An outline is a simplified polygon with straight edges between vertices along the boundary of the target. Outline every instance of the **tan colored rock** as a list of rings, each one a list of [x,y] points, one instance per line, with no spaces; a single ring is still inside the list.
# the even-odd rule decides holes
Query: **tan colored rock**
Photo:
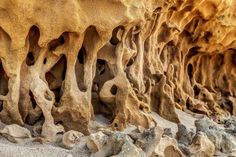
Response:
[[[174,155],[178,156],[183,157],[185,156],[178,147],[178,145],[177,141],[173,138],[167,136],[163,136],[160,141],[156,148],[154,153],[152,154],[155,155],[169,157],[173,156]]]
[[[17,143],[21,142],[22,140],[27,138],[31,138],[31,134],[29,130],[16,124],[11,124],[13,125],[9,125],[5,126],[1,131],[0,129],[0,134],[9,140],[10,142]]]
[[[103,145],[105,144],[108,137],[100,131],[99,132],[92,134],[89,136],[86,142],[86,145],[92,153],[95,153],[102,149]]]
[[[172,145],[168,146],[167,146],[164,151],[164,156],[167,157],[185,157],[185,155],[176,147]]]
[[[130,133],[129,136],[135,141],[134,143],[137,147],[142,149],[145,152],[146,156],[150,156],[154,152],[162,137],[163,133],[163,129],[161,127],[157,126],[149,129],[143,130],[144,131],[140,133],[134,132],[135,133]],[[136,129],[139,130],[139,128]]]
[[[215,148],[214,144],[210,141],[206,135],[206,134],[199,132],[194,138],[192,143],[189,148],[192,157],[203,157],[201,156],[207,157],[211,157],[213,156],[215,152]]]
[[[75,145],[75,144],[79,142],[79,140],[83,135],[83,134],[77,131],[71,130],[63,134],[62,141],[63,146],[68,149],[72,149]]]

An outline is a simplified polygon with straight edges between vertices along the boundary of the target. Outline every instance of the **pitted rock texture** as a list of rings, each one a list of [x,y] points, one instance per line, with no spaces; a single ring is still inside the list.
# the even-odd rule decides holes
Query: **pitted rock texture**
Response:
[[[236,78],[236,51],[235,32],[236,2],[228,0],[128,0],[62,0],[58,1],[52,0],[31,1],[19,0],[0,0],[0,120],[8,124],[15,123],[21,125],[27,124],[34,125],[39,121],[43,121],[41,135],[50,141],[55,141],[56,134],[64,131],[75,130],[87,135],[90,133],[89,126],[95,115],[101,114],[108,118],[111,125],[114,129],[123,130],[128,123],[148,128],[156,124],[150,115],[151,111],[156,112],[167,120],[178,123],[179,121],[175,108],[183,110],[189,109],[194,112],[205,114],[220,122],[222,118],[230,115],[236,115]]]

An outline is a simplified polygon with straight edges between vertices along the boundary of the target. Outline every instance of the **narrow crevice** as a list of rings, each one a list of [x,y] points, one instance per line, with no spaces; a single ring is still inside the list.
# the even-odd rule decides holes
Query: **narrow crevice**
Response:
[[[8,81],[9,79],[5,71],[1,62],[1,59],[0,62],[0,95],[4,95],[3,96],[7,95],[8,91],[9,91],[8,88]]]
[[[3,109],[3,102],[4,101],[0,100],[0,113]]]
[[[36,60],[37,60],[38,54],[37,54],[39,46],[38,45],[39,38],[40,36],[40,32],[38,27],[36,26],[32,26],[29,31],[28,37],[29,39],[29,49],[26,60],[26,64],[29,66],[30,66],[34,65]]]
[[[200,89],[195,85],[193,89],[194,91],[194,95],[197,96],[199,95],[200,91]]]
[[[79,51],[77,58],[76,67],[75,65],[75,70],[77,82],[78,87],[80,90],[81,91],[86,92],[87,89],[84,83],[84,66],[86,54],[86,49],[84,47],[83,45]]]
[[[44,58],[43,64],[46,64],[47,62],[47,58]]]
[[[101,75],[105,73],[105,67],[106,61],[101,59],[97,59],[97,68],[96,69],[98,74]]]
[[[79,51],[78,57],[77,57],[80,64],[84,64],[84,59],[86,51],[84,47],[82,46],[80,50]]]
[[[193,75],[193,68],[192,64],[189,64],[187,67],[187,71],[190,81],[192,79]]]
[[[128,67],[132,65],[133,65],[134,61],[134,58],[131,58],[128,62],[126,66]]]
[[[33,93],[30,91],[29,90],[29,94],[31,103],[33,109],[35,109],[37,105],[36,101],[35,101]]]

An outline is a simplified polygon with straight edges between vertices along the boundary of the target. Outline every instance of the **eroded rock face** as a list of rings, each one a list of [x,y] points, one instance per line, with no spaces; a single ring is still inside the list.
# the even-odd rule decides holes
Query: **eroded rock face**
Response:
[[[108,118],[114,128],[122,130],[129,123],[147,128],[153,125],[153,120],[150,115],[150,111],[154,111],[170,121],[180,122],[175,110],[176,107],[183,110],[187,109],[211,116],[220,121],[222,117],[232,114],[236,116],[236,90],[235,86],[236,64],[235,20],[236,2],[227,0],[198,0],[194,1],[180,0],[167,1],[161,0],[101,0],[97,1],[69,0],[55,1],[51,0],[31,1],[17,0],[1,0],[0,5],[0,108],[0,120],[6,123],[28,124],[33,125],[40,119],[44,119],[41,135],[51,141],[57,133],[70,130],[75,130],[89,135],[89,123],[96,114],[102,114]]]

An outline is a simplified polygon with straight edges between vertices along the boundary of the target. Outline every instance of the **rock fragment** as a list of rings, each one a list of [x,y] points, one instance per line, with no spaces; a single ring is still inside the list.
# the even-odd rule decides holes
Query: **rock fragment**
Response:
[[[1,135],[8,139],[10,142],[17,143],[21,142],[22,140],[27,138],[31,138],[31,132],[27,129],[16,124],[10,124],[12,125],[8,125],[3,128],[4,129],[0,131]]]
[[[108,136],[104,134],[102,133],[104,132],[99,131],[99,132],[92,134],[87,138],[87,140],[86,144],[89,149],[92,153],[95,153],[102,149],[102,148],[107,141],[108,139],[107,140]]]
[[[68,149],[72,149],[79,140],[79,137],[80,139],[83,135],[83,134],[77,131],[71,130],[63,134],[62,141],[63,146]]]
[[[210,141],[205,133],[199,132],[193,139],[193,141],[191,145],[190,144],[189,149],[191,153],[191,157],[202,157],[200,156],[208,157],[212,157],[215,153],[215,148],[214,143]]]

